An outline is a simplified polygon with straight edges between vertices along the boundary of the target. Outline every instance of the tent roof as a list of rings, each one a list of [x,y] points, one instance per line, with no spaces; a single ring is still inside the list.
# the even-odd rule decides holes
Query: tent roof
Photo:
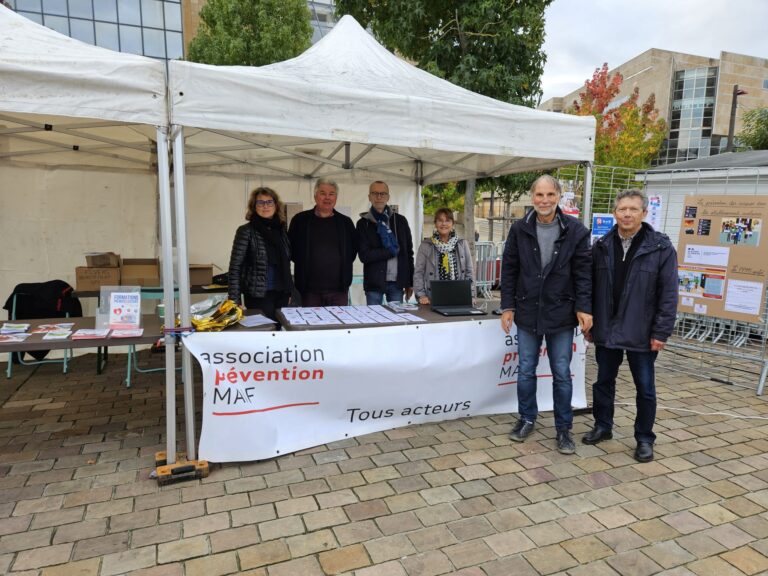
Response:
[[[494,100],[459,87],[415,67],[390,53],[373,39],[352,17],[344,16],[326,37],[297,58],[263,67],[213,66],[177,61],[169,62],[169,88],[172,106],[172,123],[206,131],[187,130],[187,170],[238,171],[296,177],[335,176],[359,170],[414,180],[417,161],[422,161],[422,179],[427,183],[548,168],[593,159],[595,119],[540,111]]]
[[[153,125],[167,125],[167,105],[164,63],[150,58],[116,52],[80,42],[37,24],[0,5],[0,159],[33,164],[148,169],[151,161]]]

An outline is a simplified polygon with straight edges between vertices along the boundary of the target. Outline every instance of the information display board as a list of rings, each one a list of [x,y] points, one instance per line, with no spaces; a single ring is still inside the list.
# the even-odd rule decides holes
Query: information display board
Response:
[[[679,311],[748,322],[761,322],[764,310],[765,286],[768,275],[768,238],[763,237],[765,223],[768,216],[768,198],[760,196],[685,196],[678,247]]]

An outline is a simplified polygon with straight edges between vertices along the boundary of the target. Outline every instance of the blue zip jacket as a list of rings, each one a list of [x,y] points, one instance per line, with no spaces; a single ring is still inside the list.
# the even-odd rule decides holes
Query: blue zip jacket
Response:
[[[514,310],[514,321],[517,326],[529,332],[539,334],[554,333],[578,326],[576,311],[592,313],[591,282],[591,254],[589,245],[590,231],[575,218],[565,215],[558,206],[556,216],[561,232],[555,243],[552,259],[546,268],[542,270],[536,227],[536,214],[534,209],[511,226],[502,259],[501,282],[501,308]]]
[[[614,241],[618,233],[616,225],[604,236],[595,242],[593,249],[593,327],[591,332],[594,343],[607,348],[646,352],[650,350],[650,339],[654,339],[665,342],[673,332],[677,311],[678,291],[677,254],[668,237],[644,222],[645,231],[644,238],[631,261],[616,315],[613,316]]]

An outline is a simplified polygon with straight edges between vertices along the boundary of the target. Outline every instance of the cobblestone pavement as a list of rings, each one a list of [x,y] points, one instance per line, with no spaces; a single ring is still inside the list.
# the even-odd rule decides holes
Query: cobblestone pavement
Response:
[[[209,576],[240,573],[265,576],[352,574],[360,576],[429,576],[454,573],[466,576],[587,575],[694,575],[768,574],[768,402],[751,391],[671,372],[659,375],[656,461],[641,465],[632,460],[634,393],[627,371],[621,371],[615,439],[596,446],[583,446],[577,439],[591,426],[589,415],[576,416],[577,455],[565,456],[555,452],[553,418],[545,413],[529,442],[513,445],[507,437],[512,417],[500,415],[421,425],[350,439],[268,461],[216,467],[207,479],[161,487],[148,477],[157,450],[164,450],[163,382],[160,374],[139,375],[130,390],[123,387],[124,357],[114,356],[107,372],[95,376],[93,355],[76,358],[67,376],[58,367],[20,368],[0,389],[0,573],[50,576],[123,574]]]

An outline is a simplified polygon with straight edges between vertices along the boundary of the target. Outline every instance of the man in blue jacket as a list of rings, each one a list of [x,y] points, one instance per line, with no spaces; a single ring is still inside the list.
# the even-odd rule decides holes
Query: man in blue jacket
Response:
[[[559,180],[544,174],[534,182],[530,191],[534,209],[511,226],[502,259],[501,284],[502,329],[508,334],[514,321],[517,327],[519,365],[517,387],[518,405],[520,417],[509,435],[513,441],[522,442],[532,433],[538,413],[536,397],[538,364],[542,340],[546,338],[547,354],[552,374],[552,392],[557,433],[556,440],[558,452],[570,455],[576,451],[570,432],[572,425],[572,383],[570,366],[573,352],[574,329],[578,324],[585,333],[590,330],[592,320],[590,232],[575,218],[563,214],[559,207],[561,188]]]
[[[616,378],[625,352],[636,388],[636,413],[634,433],[637,444],[633,457],[640,462],[652,461],[655,436],[653,431],[656,409],[654,365],[656,357],[673,331],[677,310],[678,284],[676,251],[667,236],[655,230],[643,220],[647,214],[648,198],[641,190],[631,189],[619,193],[614,204],[615,227],[593,245],[593,304],[594,324],[589,338],[596,344],[597,380],[593,386],[593,414],[596,425],[581,440],[586,444],[596,444],[612,437]]]

